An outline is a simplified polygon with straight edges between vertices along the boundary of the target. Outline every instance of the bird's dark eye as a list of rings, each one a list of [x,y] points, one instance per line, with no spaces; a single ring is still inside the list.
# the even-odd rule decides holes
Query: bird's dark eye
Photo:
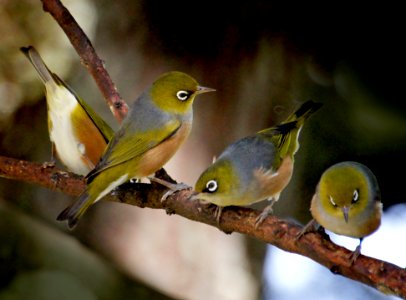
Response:
[[[218,185],[216,180],[211,180],[206,183],[206,191],[210,193],[214,193],[218,189]]]
[[[354,203],[358,201],[359,199],[359,190],[357,189],[355,189],[353,193],[352,203]]]
[[[337,205],[334,201],[333,197],[331,196],[329,196],[330,203],[335,207],[337,207]]]
[[[177,98],[181,101],[184,101],[188,99],[190,95],[190,93],[186,91],[182,90],[181,90],[176,93]]]

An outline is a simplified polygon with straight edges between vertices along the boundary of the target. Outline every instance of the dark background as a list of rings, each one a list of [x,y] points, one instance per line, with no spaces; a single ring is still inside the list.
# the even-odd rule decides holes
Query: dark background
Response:
[[[404,103],[404,29],[402,9],[388,2],[378,4],[344,1],[212,1],[72,1],[65,3],[90,37],[124,99],[130,104],[160,73],[176,69],[191,74],[203,85],[217,88],[216,93],[197,100],[194,106],[195,122],[191,136],[167,168],[174,178],[192,185],[214,156],[235,140],[280,122],[304,101],[310,99],[323,103],[323,108],[304,125],[293,179],[275,206],[275,215],[304,223],[310,219],[309,202],[322,172],[332,164],[346,160],[353,160],[365,164],[375,173],[381,189],[384,208],[404,201],[403,185],[406,147],[406,109]],[[7,263],[1,266],[3,296],[19,290],[24,296],[24,281],[31,288],[38,272],[45,292],[49,292],[48,275],[40,272],[57,269],[65,274],[60,280],[60,292],[69,286],[66,274],[77,279],[94,295],[108,299],[111,294],[96,287],[104,280],[94,276],[98,271],[89,267],[89,277],[81,277],[84,271],[66,268],[87,250],[101,260],[98,264],[113,268],[105,271],[125,284],[111,287],[110,291],[131,295],[154,293],[156,289],[174,297],[228,299],[226,291],[243,299],[261,297],[261,275],[265,244],[235,235],[229,237],[206,226],[157,212],[108,203],[97,204],[85,217],[76,230],[67,234],[65,226],[55,221],[56,215],[73,199],[28,184],[0,179],[0,189],[2,249],[0,260]],[[50,67],[68,83],[117,129],[117,124],[106,107],[95,85],[54,20],[42,10],[40,1],[9,1],[0,7],[0,155],[41,162],[49,159],[50,147],[46,125],[46,108],[41,84],[30,66],[18,49],[29,44],[36,46]],[[44,250],[33,258],[27,238],[35,245],[54,244],[56,239],[67,240],[71,243],[81,242],[79,254],[67,257],[60,253],[72,252],[70,246]],[[209,275],[218,271],[218,257],[227,257],[220,261],[229,278],[235,273],[246,274],[252,287],[242,291],[243,285],[236,279],[229,281]],[[153,287],[146,292],[132,289],[135,279]],[[43,258],[55,249],[55,257],[63,257],[61,264]],[[197,250],[202,250],[202,254],[192,259],[187,255]],[[26,232],[26,222],[39,222]],[[144,260],[141,254],[146,244],[150,247]],[[194,241],[187,250],[182,250],[184,243]],[[152,256],[159,267],[147,261]]]

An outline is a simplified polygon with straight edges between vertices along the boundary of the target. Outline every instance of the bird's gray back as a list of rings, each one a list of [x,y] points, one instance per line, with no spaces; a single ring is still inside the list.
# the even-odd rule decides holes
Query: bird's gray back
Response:
[[[226,148],[217,160],[222,160],[222,159],[231,161],[237,171],[240,178],[249,181],[252,179],[254,170],[261,168],[268,170],[274,165],[275,157],[275,145],[271,142],[257,135],[253,135],[239,140]]]

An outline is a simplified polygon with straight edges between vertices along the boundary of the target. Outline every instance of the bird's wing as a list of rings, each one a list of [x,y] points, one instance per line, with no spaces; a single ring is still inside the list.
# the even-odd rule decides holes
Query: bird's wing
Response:
[[[255,183],[259,184],[259,190],[264,191],[264,194],[271,195],[278,195],[286,186],[289,182],[291,178],[293,170],[293,161],[291,157],[287,156],[282,161],[278,169],[277,170],[262,168],[255,169],[253,174],[256,179]]]
[[[268,129],[262,130],[257,134],[270,141],[275,145],[278,150],[279,157],[282,159],[291,152],[291,147],[296,145],[292,145],[297,141],[291,138],[295,138],[292,133],[296,130],[299,130],[297,121],[293,121],[291,122],[285,123],[277,125]]]
[[[270,139],[279,150],[281,159],[288,155],[292,157],[297,151],[299,147],[298,136],[299,138],[300,131],[306,119],[320,108],[321,104],[309,100],[303,104],[282,123],[273,127],[261,131],[257,133],[269,139]]]
[[[93,108],[80,97],[79,97],[73,89],[60,78],[55,74],[53,73],[52,75],[55,82],[57,84],[64,87],[70,91],[74,96],[79,104],[83,109],[88,116],[93,122],[98,129],[101,134],[106,142],[107,143],[110,141],[114,134],[114,132],[112,128],[93,110]]]
[[[49,69],[35,48],[31,46],[27,47],[22,47],[21,50],[26,56],[35,68],[44,84],[50,82],[60,87],[64,87],[68,89],[71,94],[73,94],[78,102],[93,122],[97,127],[107,143],[112,137],[114,133],[110,126],[83,100],[57,75],[51,71]]]
[[[128,132],[125,127],[120,129],[120,130],[109,144],[101,160],[98,164],[86,177],[89,181],[97,174],[106,169],[123,163],[136,157],[140,157],[149,150],[157,146],[174,135],[178,131],[182,124],[180,120],[173,120],[164,124],[164,127],[153,129],[147,132],[133,133]]]

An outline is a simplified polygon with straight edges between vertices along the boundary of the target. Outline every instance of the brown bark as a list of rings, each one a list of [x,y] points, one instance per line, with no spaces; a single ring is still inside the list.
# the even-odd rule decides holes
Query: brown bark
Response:
[[[255,230],[255,220],[260,212],[247,208],[230,207],[223,210],[219,225],[216,221],[213,205],[207,205],[188,199],[193,191],[187,190],[181,191],[171,196],[163,204],[160,200],[166,189],[157,184],[132,184],[121,186],[113,195],[108,195],[105,200],[115,201],[137,206],[166,210],[168,214],[177,214],[189,219],[217,227],[227,233],[237,232],[251,236],[287,251],[305,256],[325,266],[333,272],[371,286],[383,292],[406,298],[406,270],[395,265],[376,259],[360,255],[353,265],[349,259],[350,251],[333,243],[320,233],[308,233],[299,240],[295,238],[302,228],[295,224],[280,219],[275,216],[270,216]],[[52,15],[65,32],[87,68],[94,78],[116,118],[120,123],[129,109],[119,95],[102,62],[98,57],[89,40],[69,12],[59,0],[42,0],[44,10]],[[40,164],[0,156],[0,177],[32,183],[70,195],[75,196],[80,194],[85,185],[82,177],[53,168],[47,168]],[[166,176],[162,169],[161,178]]]
[[[0,177],[17,180],[34,184],[53,190],[59,191],[72,196],[77,196],[82,192],[85,186],[85,182],[81,176],[75,174],[60,170],[55,167],[50,167],[45,164],[42,164],[31,162],[0,156]]]
[[[165,209],[168,214],[177,214],[191,220],[214,226],[227,233],[237,232],[251,236],[289,252],[300,254],[309,258],[328,268],[332,272],[363,283],[375,288],[382,292],[406,298],[406,270],[390,263],[362,255],[358,257],[354,264],[351,264],[350,251],[333,243],[327,239],[325,235],[318,233],[308,233],[299,240],[295,239],[302,227],[293,223],[282,220],[275,216],[270,216],[255,230],[255,221],[260,212],[248,208],[234,207],[224,208],[219,225],[214,214],[215,206],[189,200],[192,190],[183,190],[171,196],[162,204],[161,198],[166,189],[158,184],[138,184],[124,184],[112,195],[108,195],[105,200],[114,201],[142,207],[157,209]],[[84,188],[83,178],[74,174],[61,171],[56,168],[46,168],[39,164],[0,156],[0,176],[6,178],[28,182],[52,189],[74,196],[79,195]]]

